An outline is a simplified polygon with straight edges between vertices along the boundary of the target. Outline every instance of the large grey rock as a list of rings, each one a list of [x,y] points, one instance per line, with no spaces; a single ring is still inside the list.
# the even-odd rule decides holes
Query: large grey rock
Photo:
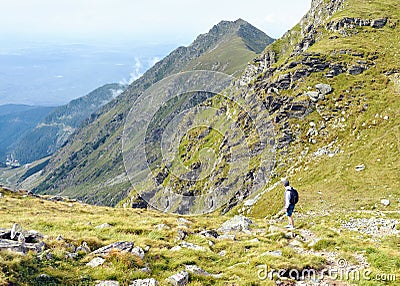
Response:
[[[0,239],[0,251],[2,250],[6,250],[10,251],[25,254],[29,252],[27,251],[31,251],[35,253],[39,253],[43,251],[45,247],[45,245],[43,242],[39,243],[29,243],[23,242],[23,243],[12,240],[2,239]]]
[[[184,286],[188,284],[189,282],[189,276],[188,272],[184,271],[182,271],[178,273],[167,278],[166,281],[175,286]]]
[[[158,281],[153,278],[148,278],[146,279],[140,279],[132,281],[132,283],[128,286],[156,286],[158,285]]]
[[[96,257],[94,258],[89,262],[85,265],[93,268],[100,266],[104,264],[105,260],[105,259],[100,257]]]
[[[371,25],[371,27],[376,28],[383,28],[387,23],[387,18],[382,18],[380,19],[376,19],[372,20]]]
[[[83,252],[87,254],[91,252],[89,251],[91,251],[86,242],[83,242],[82,245],[77,247],[76,250],[77,254],[79,252]]]
[[[309,91],[304,94],[309,97],[312,102],[318,102],[320,98],[320,93],[317,91]]]
[[[122,252],[130,252],[132,249],[134,245],[134,243],[132,242],[118,242],[111,244],[98,249],[97,250],[92,252],[91,255],[106,255],[110,252],[114,250],[118,250]]]
[[[354,75],[358,75],[364,72],[366,68],[363,66],[358,65],[354,65],[350,67],[348,71],[350,73],[348,74]]]
[[[144,250],[140,247],[133,247],[131,251],[131,253],[137,256],[141,259],[144,259],[145,255],[145,254]]]
[[[320,93],[325,96],[326,95],[332,92],[333,91],[333,87],[332,89],[331,85],[327,84],[320,83],[320,84],[315,85],[315,87],[319,92]]]
[[[231,219],[227,221],[222,224],[218,231],[223,233],[232,232],[238,232],[242,231],[243,232],[248,232],[250,229],[250,225],[254,223],[248,218],[244,216],[240,215],[236,215]]]

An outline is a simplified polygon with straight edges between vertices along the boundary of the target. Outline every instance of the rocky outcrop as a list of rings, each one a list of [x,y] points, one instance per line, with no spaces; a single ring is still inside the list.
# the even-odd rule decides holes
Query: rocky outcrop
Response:
[[[372,19],[353,18],[349,17],[345,17],[340,19],[329,22],[326,26],[326,29],[331,31],[338,32],[345,35],[346,34],[346,30],[353,29],[357,27],[364,27],[369,26],[373,28],[383,28],[387,23],[387,18]]]
[[[123,241],[125,242],[116,242],[98,249],[90,253],[90,255],[94,255],[104,256],[108,254],[112,251],[131,252],[134,246],[134,243],[132,242],[127,242]]]
[[[363,233],[369,235],[377,237],[381,237],[389,235],[400,235],[400,230],[396,229],[399,224],[399,221],[392,219],[377,218],[371,217],[373,218],[352,218],[348,221],[342,222],[342,228]]]
[[[22,228],[19,224],[14,223],[11,229],[6,229],[0,228],[0,250],[6,250],[23,254],[29,253],[27,252],[31,251],[37,253],[41,253],[46,249],[46,244],[42,241],[43,235],[33,230],[27,231]]]

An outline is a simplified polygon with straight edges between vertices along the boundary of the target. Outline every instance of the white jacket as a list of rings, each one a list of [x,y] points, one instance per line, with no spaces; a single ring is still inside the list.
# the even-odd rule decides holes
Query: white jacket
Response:
[[[290,191],[292,188],[293,187],[289,186],[284,188],[286,189],[285,193],[285,209],[287,209],[289,207],[290,203]]]

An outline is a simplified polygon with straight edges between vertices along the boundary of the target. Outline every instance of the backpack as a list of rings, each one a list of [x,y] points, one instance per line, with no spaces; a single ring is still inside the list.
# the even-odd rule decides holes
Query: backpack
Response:
[[[298,203],[299,197],[298,191],[292,187],[291,186],[290,192],[290,196],[289,200],[290,204],[293,204],[294,205]]]

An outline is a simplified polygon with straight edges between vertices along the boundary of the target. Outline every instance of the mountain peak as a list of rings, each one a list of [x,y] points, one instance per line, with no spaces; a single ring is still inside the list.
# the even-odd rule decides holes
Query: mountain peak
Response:
[[[248,49],[256,53],[261,53],[265,47],[274,41],[274,39],[270,37],[262,31],[252,25],[243,19],[240,18],[234,21],[230,21],[224,20],[215,25],[210,29],[208,33],[203,34],[199,35],[195,41],[191,45],[192,48],[200,44],[205,45],[209,47],[218,42],[224,39],[229,38],[235,36],[239,36],[245,43]]]

